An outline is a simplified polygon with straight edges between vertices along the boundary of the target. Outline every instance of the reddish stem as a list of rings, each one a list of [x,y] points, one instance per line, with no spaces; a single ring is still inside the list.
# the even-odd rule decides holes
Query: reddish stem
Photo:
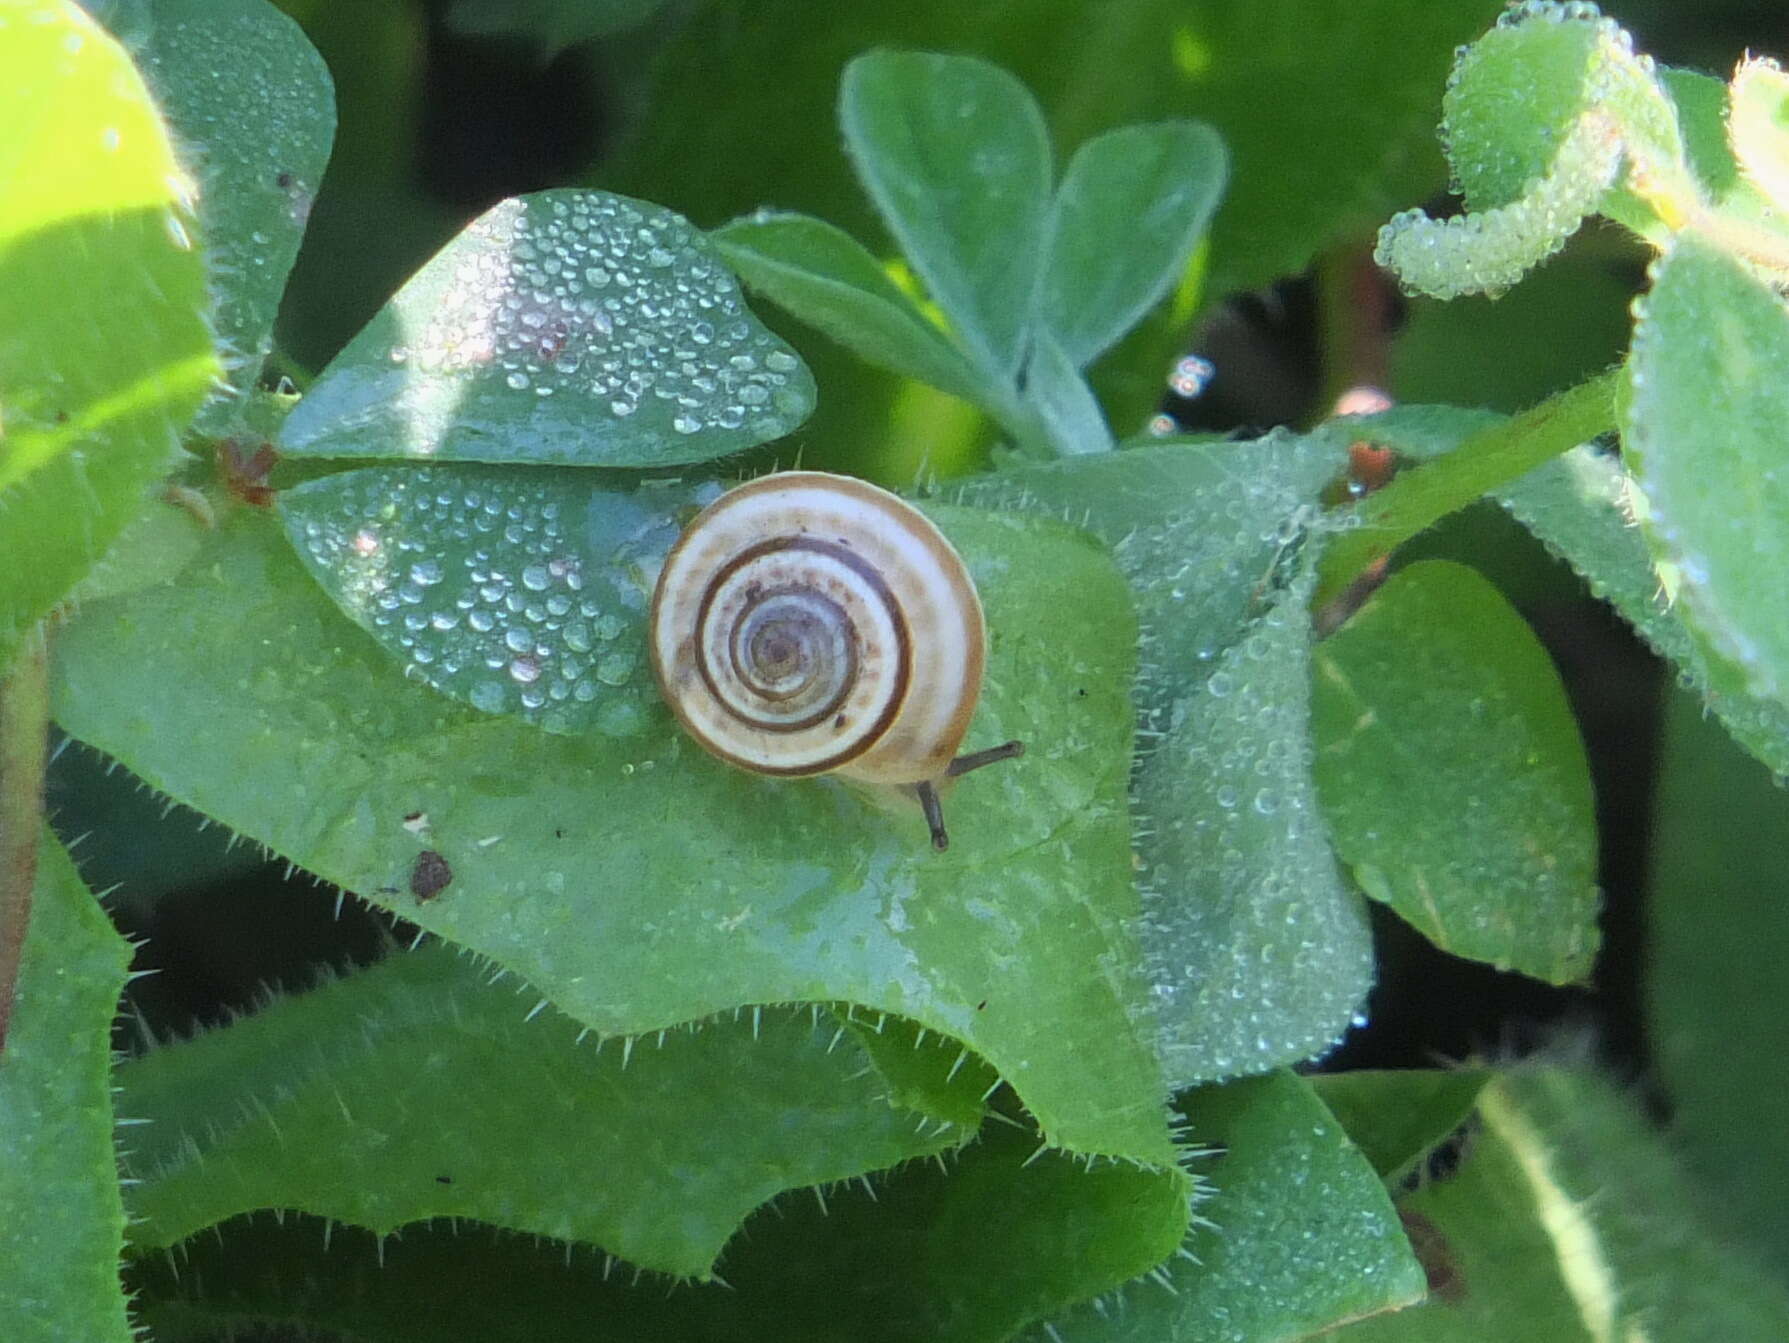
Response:
[[[48,752],[49,705],[46,637],[41,627],[28,633],[11,666],[0,679],[0,1053],[4,1048],[11,1017],[31,908],[43,814],[43,784]]]

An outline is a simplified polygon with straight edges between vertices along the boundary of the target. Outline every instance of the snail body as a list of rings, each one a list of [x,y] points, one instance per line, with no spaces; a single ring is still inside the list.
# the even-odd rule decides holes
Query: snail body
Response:
[[[816,472],[786,472],[760,478],[731,490],[693,519],[667,556],[653,596],[649,641],[654,671],[666,700],[688,735],[713,755],[745,770],[788,778],[834,773],[857,782],[909,789],[927,813],[937,847],[947,843],[937,798],[939,784],[978,765],[1020,753],[1016,742],[969,758],[956,756],[974,714],[986,661],[982,605],[962,560],[930,520],[897,496],[855,479]]]

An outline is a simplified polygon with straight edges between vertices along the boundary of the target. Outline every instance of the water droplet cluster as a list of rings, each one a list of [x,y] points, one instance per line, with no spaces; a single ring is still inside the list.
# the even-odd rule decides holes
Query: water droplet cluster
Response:
[[[1318,780],[1334,845],[1367,894],[1387,904],[1435,943],[1456,954],[1559,983],[1589,972],[1596,913],[1593,801],[1586,769],[1568,730],[1559,730],[1568,713],[1556,687],[1551,707],[1534,693],[1551,666],[1533,636],[1484,580],[1450,566],[1420,563],[1396,574],[1316,654]],[[1403,762],[1426,757],[1433,763],[1413,774]]]
[[[966,502],[1057,513],[1105,538],[1133,587],[1142,631],[1137,696],[1139,749],[1132,791],[1135,854],[1142,907],[1136,932],[1151,992],[1152,1030],[1172,1083],[1264,1069],[1317,1052],[1345,1029],[1371,977],[1370,951],[1358,905],[1339,881],[1309,883],[1308,873],[1336,873],[1314,807],[1308,757],[1309,630],[1291,615],[1310,594],[1309,574],[1262,618],[1261,605],[1307,562],[1310,531],[1326,523],[1313,502],[1347,464],[1345,439],[1277,432],[1251,442],[1141,446],[1121,455],[1014,470],[964,488]],[[1231,994],[1231,987],[1258,980],[1269,990],[1261,1002]],[[1307,972],[1314,977],[1309,991],[1296,983]]]
[[[1309,562],[1239,642],[1222,651],[1199,688],[1182,702],[1157,749],[1140,765],[1135,785],[1138,806],[1151,816],[1152,872],[1144,887],[1143,952],[1161,1023],[1163,1052],[1170,1080],[1255,1073],[1312,1056],[1336,1040],[1351,1022],[1373,979],[1372,944],[1364,909],[1341,880],[1317,809],[1310,748],[1310,600],[1316,566]]]
[[[747,430],[757,441],[782,436],[807,412],[798,358],[751,318],[732,275],[689,222],[668,210],[601,192],[559,191],[504,201],[469,226],[438,263],[449,267],[444,287],[417,339],[391,347],[390,360],[425,374],[488,374],[508,392],[541,399],[570,391],[586,398],[598,416],[620,422],[657,407],[673,435],[688,436],[707,430]]]
[[[197,200],[213,293],[218,334],[231,354],[230,383],[239,390],[252,384],[271,346],[273,321],[331,142],[333,120],[327,73],[319,57],[282,15],[245,6],[224,5],[206,11],[202,22],[164,14],[141,25],[132,50],[186,150],[184,160],[201,179]],[[234,398],[226,395],[203,412],[213,426],[222,426],[235,412]]]
[[[603,489],[578,471],[505,471],[499,468],[445,465],[434,469],[372,468],[324,477],[286,492],[281,505],[301,554],[338,603],[404,664],[406,673],[487,713],[518,715],[554,732],[631,736],[645,729],[658,701],[645,652],[645,616],[660,565],[687,514],[720,492],[717,485],[646,484],[631,492]]]
[[[1588,448],[1578,448],[1500,491],[1500,502],[1552,551],[1585,578],[1594,596],[1609,602],[1655,651],[1677,666],[1679,686],[1699,694],[1741,742],[1779,774],[1789,774],[1789,709],[1778,701],[1713,689],[1706,653],[1683,623],[1681,610],[1672,602],[1634,516],[1636,505],[1646,502],[1618,461]]]
[[[1345,465],[1345,451],[1327,440],[1275,432],[1253,442],[1164,451],[1204,453],[1217,469],[1161,484],[1168,506],[1156,509],[1154,517],[1140,518],[1113,541],[1114,556],[1136,590],[1143,633],[1137,697],[1140,733],[1146,751],[1167,727],[1174,707],[1203,679],[1218,656],[1238,636],[1277,566],[1292,560],[1318,513],[1311,500]]]
[[[1673,105],[1656,78],[1651,58],[1635,53],[1630,35],[1588,3],[1561,4],[1534,0],[1508,9],[1482,40],[1460,50],[1448,83],[1443,140],[1452,171],[1451,188],[1477,207],[1465,216],[1438,222],[1415,210],[1400,213],[1382,228],[1375,256],[1413,291],[1448,298],[1470,293],[1498,294],[1560,248],[1616,181],[1626,163],[1629,183],[1644,183],[1644,195],[1693,199],[1697,193],[1687,166]],[[1564,88],[1542,81],[1538,72],[1577,66],[1577,84]]]
[[[1395,273],[1408,290],[1447,299],[1475,293],[1500,294],[1540,262],[1560,249],[1614,181],[1622,159],[1622,138],[1612,122],[1599,113],[1581,117],[1561,145],[1549,171],[1531,182],[1520,198],[1506,205],[1442,220],[1431,219],[1419,208],[1398,213],[1381,228],[1374,254],[1376,263]]]

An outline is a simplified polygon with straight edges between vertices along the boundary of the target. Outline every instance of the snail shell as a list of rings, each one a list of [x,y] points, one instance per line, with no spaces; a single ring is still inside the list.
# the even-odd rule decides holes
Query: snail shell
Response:
[[[929,786],[946,778],[972,718],[984,671],[985,637],[981,604],[961,558],[929,520],[897,496],[858,480],[813,471],[765,476],[730,491],[697,516],[669,552],[654,594],[650,624],[653,667],[666,700],[689,735],[716,757],[750,771],[790,777],[832,773],[874,784]]]

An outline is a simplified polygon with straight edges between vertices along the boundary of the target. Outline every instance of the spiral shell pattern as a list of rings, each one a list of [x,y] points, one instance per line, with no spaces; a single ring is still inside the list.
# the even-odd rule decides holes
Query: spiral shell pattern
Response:
[[[942,777],[969,726],[983,674],[984,634],[980,603],[961,559],[929,520],[896,496],[854,479],[813,472],[789,472],[763,477],[730,491],[695,518],[668,555],[654,594],[650,650],[661,689],[685,729],[709,752],[737,766],[766,774],[798,776],[835,772],[878,783],[917,783]]]

